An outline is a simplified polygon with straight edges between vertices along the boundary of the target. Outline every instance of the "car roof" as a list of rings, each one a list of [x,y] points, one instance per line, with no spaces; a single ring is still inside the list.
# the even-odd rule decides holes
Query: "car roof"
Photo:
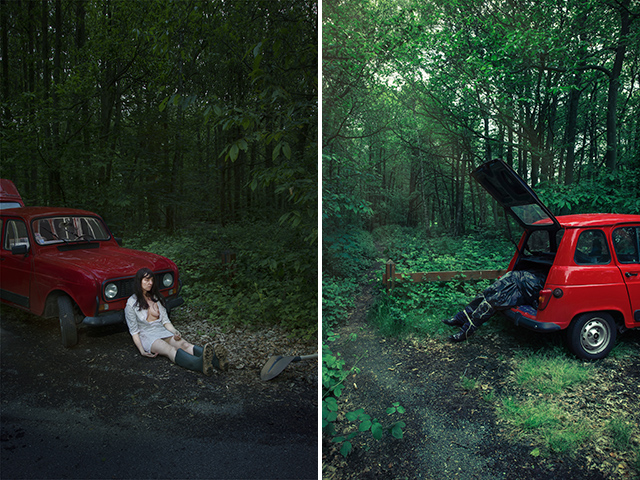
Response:
[[[2,209],[2,215],[18,216],[28,220],[35,218],[47,216],[100,216],[92,212],[79,209],[77,209],[54,207],[23,207],[19,208]]]
[[[24,203],[17,189],[11,180],[5,179],[0,179],[0,201],[7,202],[17,202],[23,206]]]
[[[640,223],[640,215],[620,214],[598,213],[593,213],[591,214],[579,214],[556,216],[556,218],[561,225],[565,228],[592,227],[599,227],[610,226],[619,224],[634,223]]]

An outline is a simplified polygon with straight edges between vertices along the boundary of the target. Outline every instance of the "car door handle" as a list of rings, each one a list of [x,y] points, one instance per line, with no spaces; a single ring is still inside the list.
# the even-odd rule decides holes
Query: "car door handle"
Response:
[[[625,272],[625,276],[628,278],[630,278],[634,276],[636,276],[639,274],[637,273]]]

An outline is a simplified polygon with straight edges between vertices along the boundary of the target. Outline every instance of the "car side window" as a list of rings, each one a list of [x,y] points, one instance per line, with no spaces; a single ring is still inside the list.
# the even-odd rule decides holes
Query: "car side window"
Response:
[[[639,227],[623,227],[614,230],[612,237],[615,251],[619,262],[625,264],[640,263]]]
[[[574,259],[576,263],[580,265],[593,264],[608,264],[611,260],[611,256],[607,246],[605,234],[602,230],[586,230],[580,234],[577,244]]]
[[[6,221],[5,229],[4,231],[3,248],[10,251],[14,247],[20,245],[27,245],[29,248],[29,242],[26,224],[21,220],[10,219]]]
[[[547,231],[539,230],[531,233],[530,237],[528,239],[527,244],[529,252],[541,253],[550,252],[550,247],[549,234]]]

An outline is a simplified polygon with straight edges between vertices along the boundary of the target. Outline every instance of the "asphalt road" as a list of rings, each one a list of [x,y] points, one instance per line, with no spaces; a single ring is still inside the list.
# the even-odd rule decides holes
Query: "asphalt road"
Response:
[[[177,367],[164,358],[147,359],[139,355],[124,327],[81,332],[79,346],[65,350],[61,345],[57,323],[2,306],[0,312],[0,365],[1,385],[0,476],[3,480],[28,478],[137,479],[157,478],[214,479],[305,479],[318,477],[317,387],[301,379],[277,378],[269,382],[261,382],[257,371],[233,371],[208,377]]]

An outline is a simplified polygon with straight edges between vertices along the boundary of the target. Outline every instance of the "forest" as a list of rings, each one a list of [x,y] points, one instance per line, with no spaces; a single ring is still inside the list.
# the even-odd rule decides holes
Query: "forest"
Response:
[[[491,158],[502,158],[519,173],[554,211],[640,213],[640,30],[640,5],[630,0],[507,1],[487,2],[474,0],[412,1],[326,0],[323,4],[323,205],[326,221],[333,222],[339,207],[341,215],[353,213],[369,229],[390,223],[461,235],[496,223],[498,214],[469,174],[474,167]]]
[[[41,205],[81,208],[101,214],[116,236],[124,237],[125,246],[153,250],[171,257],[181,270],[185,297],[215,316],[234,322],[277,322],[312,336],[317,329],[317,292],[318,8],[316,0],[267,0],[245,1],[207,0],[166,1],[162,0],[2,0],[0,14],[1,45],[0,160],[2,177],[13,180],[28,206]],[[216,283],[223,250],[236,252],[235,287],[223,287]]]
[[[381,283],[385,262],[393,261],[400,273],[506,269],[515,249],[511,242],[522,233],[470,174],[479,164],[501,158],[519,174],[555,215],[606,212],[640,215],[640,3],[635,0],[326,0],[322,2],[322,386],[323,478],[415,478],[417,471],[426,478],[634,478],[640,470],[637,416],[625,389],[636,391],[636,380],[620,377],[615,385],[604,380],[609,372],[639,367],[638,332],[622,337],[612,353],[610,363],[588,364],[566,354],[561,336],[533,334],[497,314],[479,336],[455,347],[446,338],[455,331],[441,323],[474,299],[491,281],[403,282],[388,292]],[[496,435],[479,441],[468,433],[478,428]],[[624,398],[615,408],[612,398]]]

